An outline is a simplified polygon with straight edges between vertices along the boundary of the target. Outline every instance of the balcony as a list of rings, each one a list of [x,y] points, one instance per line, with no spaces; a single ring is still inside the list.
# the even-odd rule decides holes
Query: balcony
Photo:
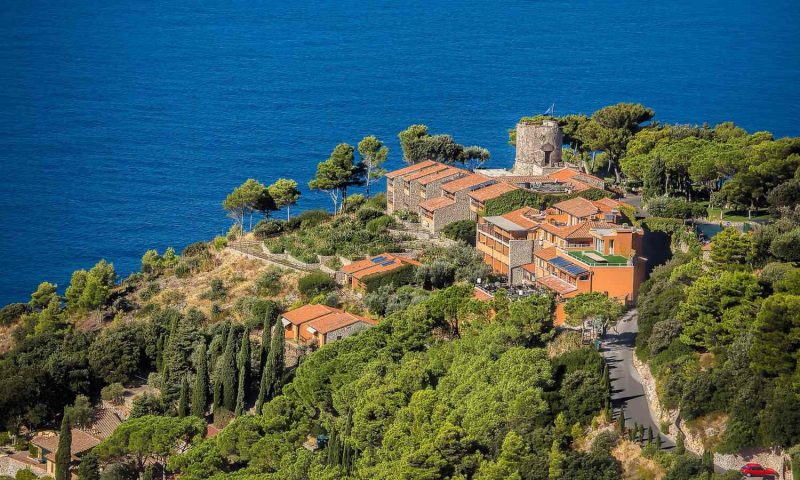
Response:
[[[505,240],[497,236],[497,235],[494,231],[492,226],[484,223],[485,224],[478,224],[477,227],[478,232],[482,233],[486,235],[496,242],[508,247],[509,243]]]

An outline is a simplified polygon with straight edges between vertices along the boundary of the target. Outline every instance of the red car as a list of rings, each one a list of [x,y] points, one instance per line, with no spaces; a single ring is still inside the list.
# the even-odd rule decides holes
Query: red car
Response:
[[[755,463],[749,463],[740,468],[740,472],[744,475],[748,477],[772,477],[777,476],[777,472],[773,469],[764,467],[762,465]]]

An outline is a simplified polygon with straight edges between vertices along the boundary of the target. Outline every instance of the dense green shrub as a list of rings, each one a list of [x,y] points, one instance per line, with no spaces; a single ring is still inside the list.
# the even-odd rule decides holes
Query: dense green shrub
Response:
[[[384,286],[392,286],[396,288],[413,282],[415,277],[415,266],[407,264],[394,270],[371,275],[362,280],[364,284],[367,292],[373,292]]]
[[[529,190],[521,189],[513,190],[497,197],[489,200],[485,204],[484,215],[502,215],[511,211],[524,207],[532,207],[540,210],[551,206],[557,203],[574,198],[580,197],[592,200],[597,200],[612,197],[614,193],[596,188],[591,188],[586,190],[569,194],[540,194]]]
[[[214,238],[213,243],[214,248],[218,251],[219,251],[226,247],[228,242],[228,240],[226,237],[218,236]]]
[[[210,280],[209,285],[209,290],[201,295],[203,298],[215,301],[224,299],[227,295],[227,290],[222,280],[217,278]]]
[[[361,194],[352,194],[347,197],[344,202],[344,206],[343,210],[348,213],[354,212],[364,205],[366,202],[366,197]]]
[[[418,214],[408,209],[401,209],[393,212],[393,213],[398,219],[409,222],[415,223],[419,223],[419,218]]]
[[[306,229],[315,227],[327,221],[331,218],[330,214],[324,210],[308,210],[293,218],[289,221],[294,225],[293,229],[299,228]]]
[[[298,282],[298,291],[306,298],[312,298],[320,294],[327,293],[334,290],[336,287],[335,281],[328,275],[322,272],[317,271],[308,274],[300,278]]]
[[[386,211],[387,201],[386,194],[385,192],[381,192],[375,195],[374,195],[366,200],[364,207],[373,209],[378,210],[384,212]]]
[[[387,215],[382,215],[367,222],[366,227],[367,231],[374,233],[380,233],[384,232],[393,225],[394,221],[392,217]]]
[[[0,326],[6,326],[15,323],[21,316],[29,311],[28,305],[24,303],[12,303],[5,306],[0,309]]]
[[[378,218],[384,216],[383,212],[379,210],[368,208],[362,208],[355,213],[356,220],[362,224],[366,224],[370,221]]]
[[[679,219],[671,218],[649,217],[641,220],[641,225],[647,230],[655,232],[672,233],[684,227],[684,221]]]
[[[186,246],[183,250],[181,254],[184,257],[192,257],[204,255],[208,254],[208,244],[204,242],[195,242]]]
[[[260,220],[253,229],[253,234],[256,238],[261,240],[275,236],[283,232],[286,222],[284,221],[268,219]]]
[[[448,224],[440,231],[444,236],[450,239],[460,241],[473,246],[475,245],[476,237],[476,222],[471,220],[460,220]]]
[[[281,281],[285,271],[276,266],[271,266],[259,276],[254,285],[255,293],[260,296],[273,296],[281,292],[283,286]]]
[[[707,208],[704,203],[696,202],[690,202],[682,199],[660,196],[651,198],[647,201],[646,208],[649,215],[656,217],[685,219],[705,217],[707,214]]]

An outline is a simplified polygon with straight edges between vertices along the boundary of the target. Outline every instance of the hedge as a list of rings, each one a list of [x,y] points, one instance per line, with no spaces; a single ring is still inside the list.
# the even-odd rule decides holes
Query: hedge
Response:
[[[614,196],[611,192],[596,188],[591,188],[583,191],[566,194],[541,194],[529,190],[519,189],[508,192],[493,199],[488,200],[485,205],[484,214],[489,216],[502,215],[509,212],[526,206],[542,210],[557,203],[574,198],[580,197],[592,200],[597,200]]]
[[[415,266],[407,264],[399,268],[389,271],[368,276],[362,282],[364,285],[367,292],[372,292],[385,285],[393,285],[399,287],[413,282]]]
[[[656,232],[662,232],[671,234],[683,228],[684,224],[684,220],[673,218],[649,217],[641,220],[641,225],[648,230]]]

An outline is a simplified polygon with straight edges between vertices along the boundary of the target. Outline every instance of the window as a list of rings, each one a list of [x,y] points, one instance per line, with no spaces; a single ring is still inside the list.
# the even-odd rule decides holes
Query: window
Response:
[[[609,242],[609,254],[613,255],[614,253],[614,245],[615,241],[612,239],[610,239]]]

